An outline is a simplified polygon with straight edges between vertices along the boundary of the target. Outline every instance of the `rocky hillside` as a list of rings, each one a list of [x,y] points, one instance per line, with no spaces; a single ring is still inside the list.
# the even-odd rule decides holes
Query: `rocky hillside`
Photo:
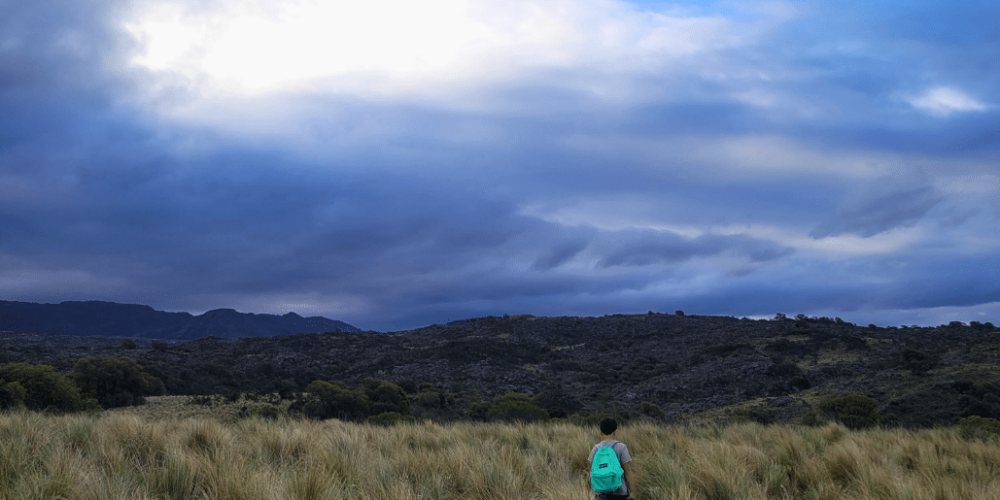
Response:
[[[359,332],[360,329],[343,322],[322,317],[303,317],[291,312],[282,316],[266,314],[240,313],[231,309],[216,309],[197,316],[189,314],[158,311],[148,306],[96,301],[74,302],[63,302],[59,304],[42,304],[6,301],[0,301],[0,331],[35,332],[80,336],[126,337],[154,339],[191,340],[208,336],[231,338],[278,336],[301,333],[334,331]]]
[[[638,415],[644,412],[669,420],[706,412],[765,421],[794,421],[819,402],[834,396],[861,393],[877,400],[885,423],[909,426],[951,424],[966,415],[1000,418],[1000,331],[989,324],[953,324],[930,328],[865,327],[827,318],[776,318],[767,320],[651,313],[597,317],[486,317],[392,333],[328,333],[232,340],[212,337],[188,342],[124,342],[119,340],[56,338],[46,335],[0,334],[0,355],[8,361],[45,362],[67,371],[80,356],[108,355],[133,357],[164,382],[170,394],[199,394],[261,391],[298,392],[314,379],[339,380],[355,386],[368,376],[410,387],[426,382],[454,395],[464,405],[511,390],[533,396],[551,412],[569,414],[613,410]]]

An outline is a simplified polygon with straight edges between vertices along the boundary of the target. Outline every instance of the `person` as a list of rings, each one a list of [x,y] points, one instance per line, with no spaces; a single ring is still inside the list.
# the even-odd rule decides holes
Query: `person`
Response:
[[[620,464],[624,472],[622,479],[622,486],[617,490],[609,493],[603,492],[595,492],[595,500],[630,500],[631,486],[630,463],[632,459],[626,444],[616,440],[615,438],[618,425],[616,419],[608,417],[602,420],[599,425],[601,441],[594,446],[591,451],[588,459],[588,463],[592,463],[597,450],[602,447],[611,446],[618,458]],[[588,480],[590,472],[588,467]]]

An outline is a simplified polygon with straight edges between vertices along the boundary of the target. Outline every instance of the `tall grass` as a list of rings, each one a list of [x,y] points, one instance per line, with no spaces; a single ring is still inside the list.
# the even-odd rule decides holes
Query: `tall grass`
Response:
[[[384,427],[329,421],[247,419],[227,422],[206,418],[150,418],[114,413],[53,416],[20,411],[0,414],[0,499],[24,499],[307,500],[354,498],[365,500],[522,499],[584,500],[591,497],[586,481],[587,457],[597,431],[566,424],[518,425],[459,423],[443,425],[430,422]],[[634,458],[635,499],[763,499],[984,500],[997,498],[1000,487],[1000,448],[996,443],[963,439],[958,430],[940,429],[923,431],[881,430],[853,432],[833,424],[820,428],[755,425],[684,427],[639,423],[621,428],[618,438],[628,444]]]

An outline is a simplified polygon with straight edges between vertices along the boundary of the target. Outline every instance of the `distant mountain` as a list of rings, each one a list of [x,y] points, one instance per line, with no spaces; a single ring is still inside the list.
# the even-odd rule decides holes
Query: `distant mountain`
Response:
[[[469,319],[407,331],[363,334],[323,333],[228,340],[212,337],[186,342],[120,342],[88,337],[24,334],[0,334],[0,362],[47,364],[69,374],[80,357],[129,356],[162,381],[168,394],[301,393],[315,380],[336,380],[358,388],[368,376],[397,383],[410,393],[413,414],[418,418],[468,418],[473,404],[513,391],[529,395],[552,416],[616,412],[627,417],[683,421],[691,416],[767,422],[796,422],[830,398],[859,393],[877,401],[883,425],[910,427],[950,426],[969,416],[1000,419],[1000,330],[990,323],[956,321],[935,327],[893,327],[859,326],[839,319],[777,316],[770,320],[653,313],[594,317],[540,317],[521,315]],[[203,316],[237,317],[231,310]]]
[[[170,312],[158,311],[149,306],[97,301],[65,302],[58,304],[44,304],[8,301],[0,301],[0,331],[34,332],[80,336],[126,337],[173,340],[192,340],[208,336],[235,338],[283,336],[302,333],[343,332],[361,332],[358,328],[344,322],[317,316],[303,317],[291,312],[281,316],[268,314],[241,313],[231,309],[216,309],[197,316],[184,312]]]

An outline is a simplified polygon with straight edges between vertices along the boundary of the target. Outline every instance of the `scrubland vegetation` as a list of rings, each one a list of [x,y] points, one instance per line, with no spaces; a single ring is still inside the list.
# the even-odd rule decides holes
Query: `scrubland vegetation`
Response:
[[[19,410],[0,414],[0,499],[314,499],[337,498],[382,499],[587,499],[586,457],[596,437],[595,429],[562,422],[538,424],[495,423],[404,423],[386,426],[330,420],[276,418],[144,417],[120,411],[55,415]],[[1000,447],[991,428],[970,426],[933,430],[869,429],[856,432],[834,423],[812,427],[756,424],[674,426],[646,422],[629,424],[619,429],[619,438],[629,444],[634,460],[636,499],[799,499],[960,500],[994,499],[1000,488]]]

